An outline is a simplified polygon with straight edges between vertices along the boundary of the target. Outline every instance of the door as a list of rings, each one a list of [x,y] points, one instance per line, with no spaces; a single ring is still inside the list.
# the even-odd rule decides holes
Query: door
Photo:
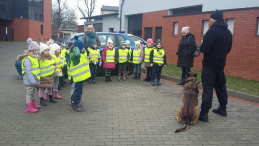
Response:
[[[145,28],[145,35],[144,39],[146,40],[150,38],[152,38],[152,28]]]
[[[161,41],[162,35],[162,27],[156,27],[155,30],[156,28],[155,32],[156,30],[156,35],[155,40],[156,42],[159,38]]]

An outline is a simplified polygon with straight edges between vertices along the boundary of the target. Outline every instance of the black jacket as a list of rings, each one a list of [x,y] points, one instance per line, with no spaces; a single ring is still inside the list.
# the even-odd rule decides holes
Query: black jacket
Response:
[[[210,67],[215,68],[213,69],[223,70],[225,66],[226,62],[227,55],[230,51],[232,46],[232,35],[229,29],[228,30],[228,25],[225,23],[223,19],[220,20],[217,20],[210,28],[205,35],[203,39],[203,42],[200,48],[200,51],[205,54],[204,55],[203,62],[202,61],[203,66]]]
[[[149,61],[150,59],[150,64],[153,64],[153,66],[158,66],[158,64],[153,62],[153,57],[154,51],[153,49],[150,53],[150,56]],[[164,56],[164,64],[162,64],[162,66],[167,64],[166,59],[166,53]],[[159,48],[154,48],[158,51],[159,51]],[[163,46],[162,49],[164,49]],[[161,49],[161,48],[160,47],[160,49]]]
[[[189,33],[188,33],[185,38],[183,36],[182,39],[180,41],[177,53],[176,53],[178,56],[177,66],[180,67],[193,67],[194,57],[193,58],[193,53],[196,51],[197,47],[195,40],[195,36],[193,34]]]

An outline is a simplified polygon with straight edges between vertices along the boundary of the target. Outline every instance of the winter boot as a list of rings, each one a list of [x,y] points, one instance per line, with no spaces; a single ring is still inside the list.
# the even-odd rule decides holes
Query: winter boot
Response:
[[[201,107],[200,115],[199,120],[204,122],[208,122],[209,121],[208,116],[208,110],[204,108]]]
[[[137,73],[135,73],[135,76],[131,79],[137,79]]]
[[[110,76],[108,76],[108,81],[112,81],[110,78]]]
[[[151,82],[151,77],[148,77],[147,82]]]
[[[157,85],[160,86],[161,86],[161,84],[160,79],[158,82],[157,80]]]
[[[57,99],[63,99],[61,98],[63,97],[59,96],[58,91],[54,91],[53,93],[53,97]]]
[[[122,80],[121,79],[121,73],[118,73],[118,81]]]
[[[108,83],[108,76],[105,76],[105,82]]]
[[[40,105],[36,105],[35,100],[36,99],[32,99],[31,102],[32,106],[36,109],[40,109]]]
[[[57,103],[56,102],[53,98],[53,95],[49,95],[49,102],[53,103]]]
[[[156,86],[154,79],[153,81],[152,79],[151,84],[152,86]]]
[[[96,84],[96,81],[94,80],[91,81],[93,82],[91,83]]]
[[[44,100],[49,101],[49,97],[47,93],[44,93]]]
[[[226,107],[225,109],[224,106],[220,106],[217,108],[212,110],[212,112],[220,115],[226,117],[227,115]]]
[[[128,71],[126,71],[126,79],[130,78],[128,76]]]
[[[183,79],[176,85],[184,85],[185,83],[185,79]]]
[[[126,73],[124,73],[123,76],[123,81],[126,81]]]
[[[38,109],[35,109],[32,104],[33,103],[27,103],[26,106],[26,113],[34,113],[38,112]]]
[[[93,83],[91,79],[89,79],[88,82],[90,84],[92,84]]]
[[[85,110],[86,109],[82,106],[78,105],[72,105],[72,110],[70,111],[75,112],[84,112]]]
[[[40,97],[40,105],[44,106],[48,106],[47,105],[44,100],[43,97]]]

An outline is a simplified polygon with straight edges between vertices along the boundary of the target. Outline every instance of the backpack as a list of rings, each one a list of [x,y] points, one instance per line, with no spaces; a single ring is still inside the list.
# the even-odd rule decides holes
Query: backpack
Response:
[[[200,54],[200,49],[197,43],[195,41],[197,48],[196,46],[196,50],[193,54],[193,57],[198,57]],[[188,38],[188,44],[189,42],[189,36]]]

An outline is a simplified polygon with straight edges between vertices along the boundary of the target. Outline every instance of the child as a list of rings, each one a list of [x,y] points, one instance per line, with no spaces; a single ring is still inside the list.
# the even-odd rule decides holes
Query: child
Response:
[[[97,46],[97,42],[96,41],[92,39],[91,42],[91,46],[88,51],[89,51],[88,56],[88,57],[90,61],[89,66],[90,66],[91,76],[88,81],[90,85],[91,83],[96,84],[95,77],[96,79],[97,69],[98,64],[100,68],[101,64],[101,60],[100,51]]]
[[[84,109],[83,105],[80,105],[81,99],[83,92],[83,86],[84,82],[87,78],[91,77],[88,60],[86,55],[84,54],[85,50],[84,45],[85,47],[85,43],[77,38],[79,37],[77,36],[75,36],[74,46],[73,48],[70,52],[70,57],[69,78],[72,79],[75,84],[74,93],[73,91],[72,100],[72,112],[81,112],[85,111],[85,107]]]
[[[40,84],[38,85],[39,89],[40,104],[43,106],[47,106],[47,105],[44,100],[44,99],[49,101],[52,103],[56,103],[56,102],[53,98],[52,88],[53,86],[53,82],[54,66],[53,66],[55,63],[50,54],[50,51],[49,46],[43,43],[40,43],[40,54],[38,57],[40,70],[41,80]],[[44,91],[46,87],[47,94],[46,92],[44,96]]]
[[[111,69],[115,69],[115,50],[113,45],[113,41],[109,38],[108,37],[107,46],[103,49],[102,56],[103,64],[103,68],[106,69],[105,72],[105,82],[107,83],[109,81],[113,81],[110,79]]]
[[[162,46],[162,44],[160,40],[159,39],[156,43],[156,47],[155,49],[151,51],[150,56],[150,65],[152,68],[152,74],[151,81],[151,85],[156,86],[155,81],[156,76],[157,78],[157,85],[159,86],[161,85],[160,80],[162,69],[162,67],[166,67],[166,57],[164,49]]]
[[[131,61],[134,65],[135,63],[135,76],[131,79],[135,79],[139,80],[141,75],[141,65],[143,58],[143,52],[140,45],[140,41],[135,41],[135,48],[132,53],[131,56]]]
[[[150,37],[148,40],[147,38],[147,46],[144,50],[145,54],[144,61],[144,65],[146,68],[146,78],[143,80],[149,82],[151,81],[152,71],[152,66],[151,68],[149,60],[150,56],[150,52],[154,49],[153,45],[153,41]]]
[[[65,59],[66,48],[64,47],[63,46],[63,40],[60,38],[56,39],[58,40],[58,45],[59,45],[61,50],[60,55],[63,67],[62,68],[62,75],[63,76],[59,77],[59,85],[60,89],[61,87],[65,87],[65,79],[64,77],[66,72],[64,71],[67,70],[67,65]]]
[[[126,79],[126,67],[129,60],[130,60],[129,51],[126,47],[125,43],[124,42],[123,40],[121,43],[120,49],[119,47],[118,50],[116,53],[116,62],[119,62],[118,73],[118,81],[120,81],[121,77],[121,73],[123,69],[123,81],[127,80]]]
[[[25,51],[25,53],[24,58],[23,58],[21,67],[22,67],[23,82],[26,87],[26,113],[36,113],[40,107],[40,106],[35,104],[34,93],[35,93],[36,85],[38,85],[40,82],[40,73],[39,66],[38,62],[37,55],[39,51],[39,45],[30,38],[27,39],[28,46],[28,50]]]
[[[126,49],[128,49],[129,53],[129,57],[131,58],[131,54],[132,52],[130,44],[130,41],[128,40],[125,41]],[[128,79],[129,69],[131,68],[127,67],[126,68],[126,79]],[[129,65],[127,66],[131,65],[130,60],[129,60],[127,65]]]
[[[54,79],[53,93],[53,97],[57,99],[62,99],[61,95],[60,97],[58,93],[59,77],[63,77],[62,71],[63,65],[60,53],[61,53],[61,50],[59,45],[57,44],[53,44],[49,46],[51,51],[53,52],[51,53],[55,53],[52,56],[55,61],[55,69],[54,76],[53,81]]]

